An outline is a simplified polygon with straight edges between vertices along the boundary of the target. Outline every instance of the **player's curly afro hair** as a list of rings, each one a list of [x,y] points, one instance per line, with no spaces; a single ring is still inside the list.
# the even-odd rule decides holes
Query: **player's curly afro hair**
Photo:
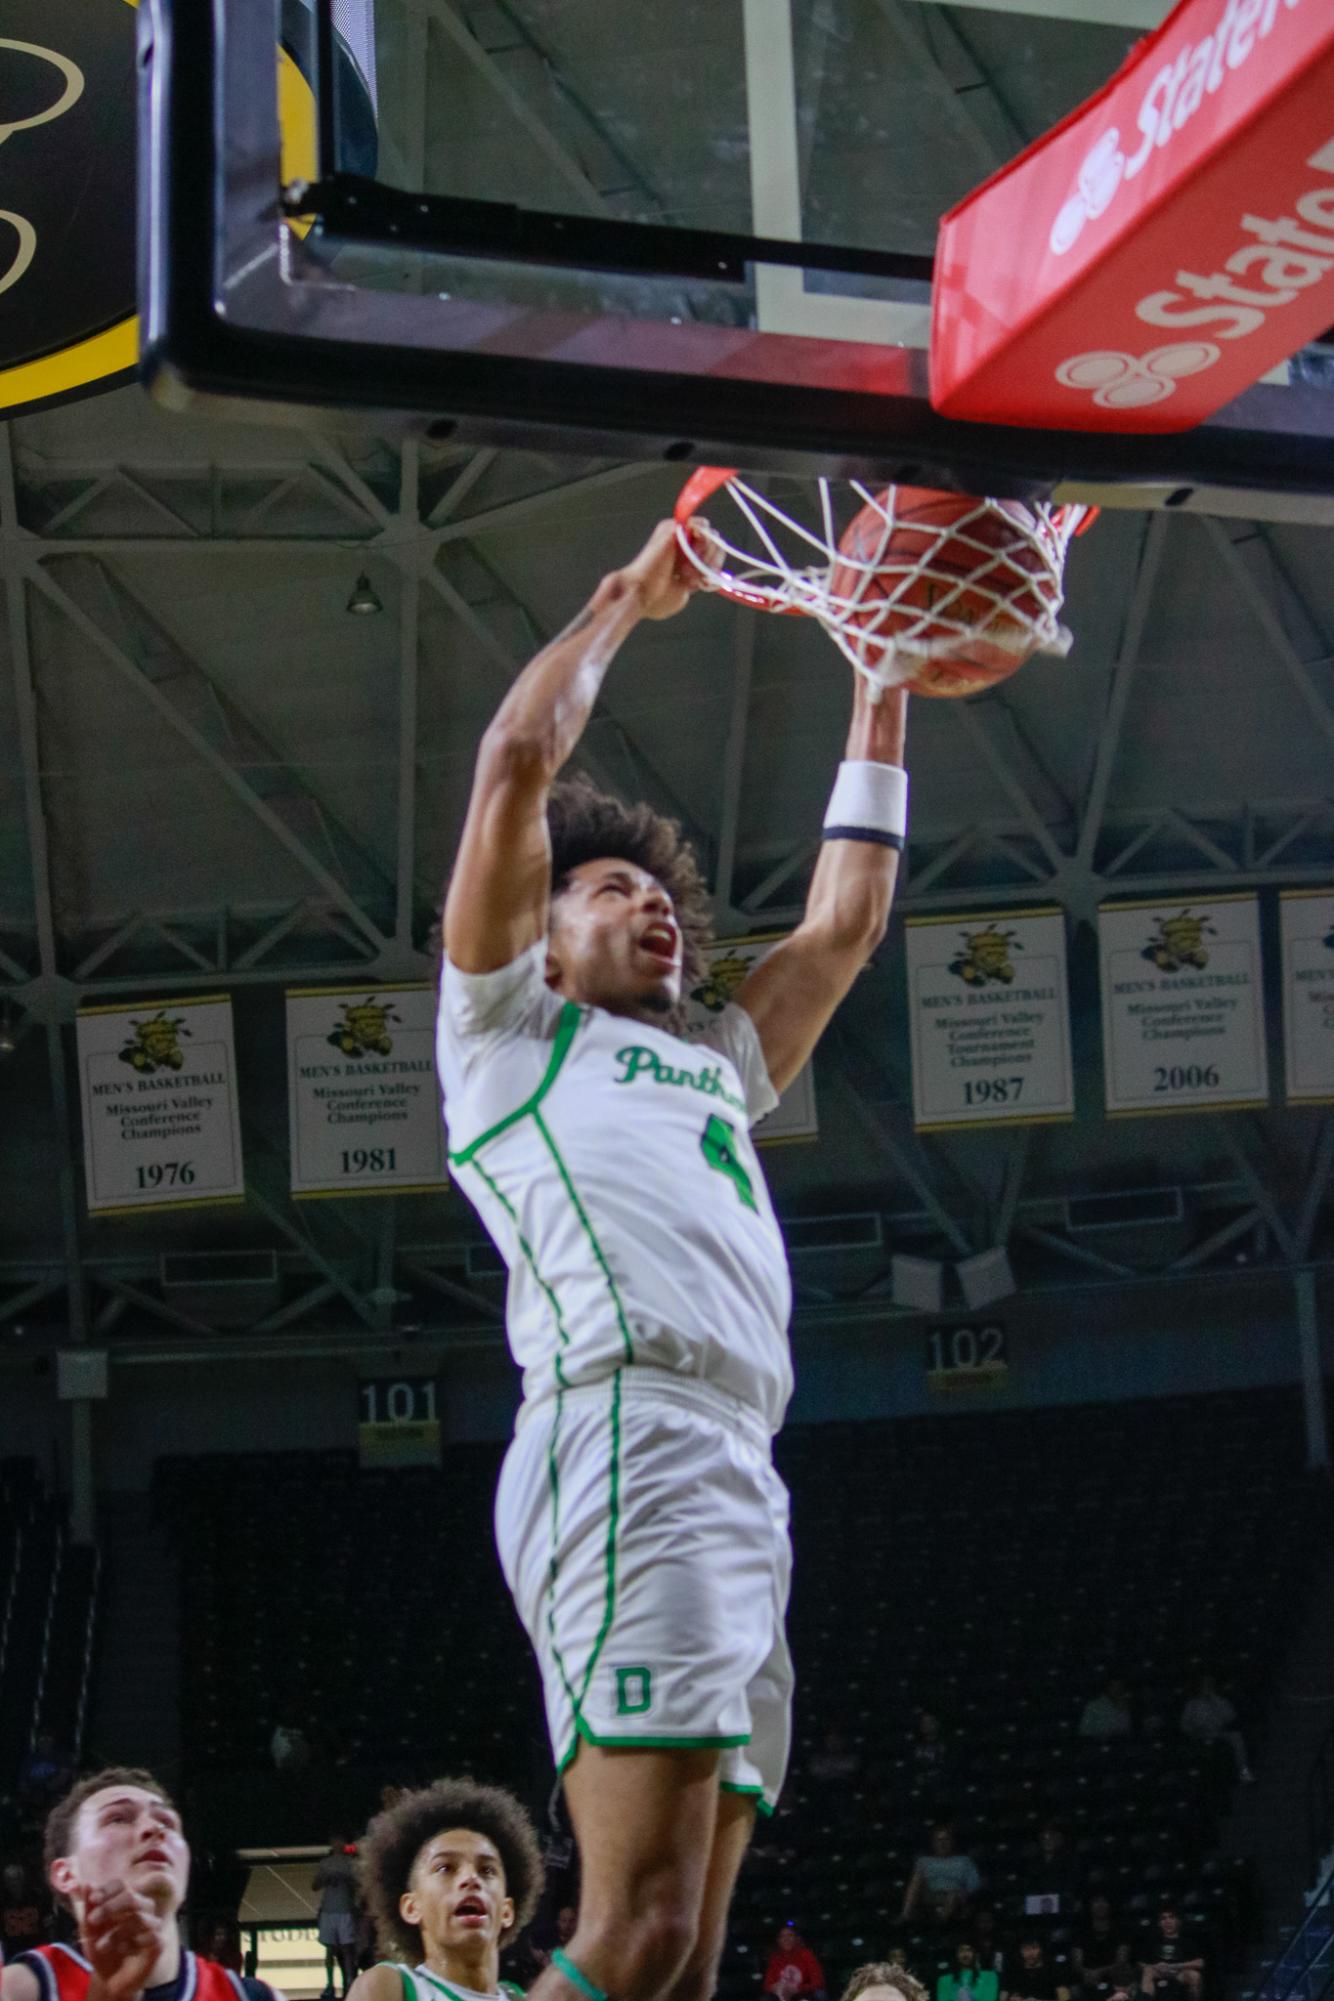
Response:
[[[706,950],[712,936],[709,894],[693,849],[684,837],[679,824],[642,803],[628,806],[579,775],[557,782],[550,792],[547,814],[552,853],[552,895],[558,898],[574,869],[589,861],[609,857],[625,860],[653,875],[670,897],[683,937],[683,994],[688,994],[703,978]],[[679,1028],[679,1018],[670,1023]]]
[[[424,1953],[421,1932],[402,1918],[398,1903],[409,1887],[413,1866],[424,1845],[444,1829],[463,1828],[483,1835],[494,1844],[504,1868],[507,1893],[516,1907],[513,1925],[502,1936],[502,1945],[509,1945],[532,1918],[543,1888],[544,1870],[537,1836],[528,1814],[513,1795],[504,1789],[462,1778],[438,1780],[426,1788],[407,1792],[373,1819],[359,1844],[358,1871],[363,1901],[374,1923],[379,1951],[388,1958],[415,1965]]]
[[[898,1960],[865,1964],[854,1971],[841,1997],[841,2001],[855,2001],[870,1988],[883,1986],[893,1989],[903,1997],[903,2001],[928,2001],[927,1989]]]

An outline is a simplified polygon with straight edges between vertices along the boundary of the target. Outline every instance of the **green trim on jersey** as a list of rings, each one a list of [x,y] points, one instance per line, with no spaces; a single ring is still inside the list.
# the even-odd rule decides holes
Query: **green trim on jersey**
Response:
[[[558,1548],[559,1526],[559,1476],[557,1451],[564,1396],[558,1391],[548,1452],[548,1474],[551,1499],[551,1545],[547,1589],[547,1624],[551,1647],[574,1718],[576,1747],[580,1736],[597,1743],[584,1720],[582,1710],[600,1654],[613,1624],[616,1600],[616,1564],[620,1514],[621,1374],[619,1368],[612,1379],[610,1420],[608,1525],[606,1547],[606,1577],[604,1614],[577,1694],[555,1636],[555,1594],[559,1571]],[[558,1768],[562,1773],[573,1754],[573,1746]]]
[[[398,1973],[403,1989],[403,2001],[419,2001],[412,1971],[405,1965],[398,1962],[382,1961],[377,1964],[391,1968]]]
[[[604,1253],[550,1130],[540,1112],[534,1108],[534,1121],[556,1165],[558,1173],[591,1246],[595,1260],[606,1281],[625,1349],[627,1363],[634,1361],[633,1345],[620,1294]]]
[[[776,1808],[769,1803],[764,1794],[763,1787],[758,1785],[745,1785],[720,1779],[720,1791],[752,1798],[758,1813],[766,1817],[772,1817]]]
[[[553,1085],[567,1055],[575,1034],[587,1011],[568,1001],[563,1004],[547,1069],[534,1094],[514,1111],[504,1117],[463,1148],[449,1153],[449,1160],[457,1166],[471,1163],[476,1152],[512,1125],[536,1110]]]
[[[575,1718],[581,1718],[582,1703],[587,1696],[595,1668],[613,1622],[616,1598],[616,1562],[620,1509],[620,1458],[621,1428],[620,1417],[622,1378],[619,1369],[612,1380],[610,1423],[610,1480],[606,1553],[606,1583],[604,1616],[591,1653],[582,1684]]]
[[[569,1347],[569,1336],[564,1324],[558,1299],[553,1287],[543,1278],[537,1266],[535,1254],[523,1233],[514,1207],[499,1185],[476,1158],[467,1163],[477,1172],[488,1189],[503,1208],[514,1228],[516,1239],[536,1283],[546,1298],[551,1309],[561,1349]],[[555,1373],[560,1389],[566,1387],[559,1347],[554,1358]]]
[[[383,1965],[392,1965],[399,1973],[404,1985],[405,2001],[419,2001],[413,1981],[419,1976],[451,2001],[467,2001],[476,1991],[467,1989],[467,1997],[424,1966],[410,1969],[398,1962],[378,1962]],[[511,1981],[499,1980],[497,1990],[498,1995],[511,1997],[511,2001],[525,2001],[524,1990]]]
[[[617,1734],[596,1734],[579,1718],[573,1739],[557,1766],[557,1776],[561,1777],[573,1762],[582,1742],[598,1748],[675,1750],[724,1750],[748,1746],[752,1742],[751,1734],[728,1736],[632,1736]],[[720,1790],[760,1794],[762,1789],[738,1786],[720,1780]],[[760,1797],[756,1801],[762,1811],[769,1815],[773,1810]]]
[[[559,1566],[557,1553],[559,1529],[559,1475],[557,1449],[563,1409],[563,1392],[558,1390],[555,1401],[555,1410],[548,1448],[548,1477],[551,1502],[551,1541],[547,1588],[547,1624],[551,1647],[571,1709],[577,1721],[579,1714],[579,1699],[575,1693],[556,1637],[555,1622],[555,1589]]]

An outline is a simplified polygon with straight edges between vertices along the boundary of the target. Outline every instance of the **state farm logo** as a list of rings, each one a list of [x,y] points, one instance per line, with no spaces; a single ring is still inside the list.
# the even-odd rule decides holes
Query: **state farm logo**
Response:
[[[1061,385],[1089,393],[1097,406],[1113,410],[1140,409],[1163,401],[1172,395],[1180,381],[1209,369],[1221,358],[1221,349],[1210,341],[1194,341],[1159,346],[1139,357],[1120,350],[1094,350],[1064,360],[1054,371]]]
[[[1079,170],[1075,192],[1058,213],[1050,231],[1049,243],[1053,255],[1062,256],[1073,247],[1087,222],[1103,213],[1110,204],[1120,186],[1126,170],[1126,156],[1121,149],[1119,128],[1113,127],[1104,133],[1086,157]]]
[[[1155,152],[1162,153],[1199,115],[1203,107],[1247,67],[1257,47],[1273,33],[1281,31],[1302,0],[1233,0],[1222,0],[1209,27],[1197,41],[1184,40],[1160,49],[1161,61],[1137,107],[1134,129],[1126,134],[1124,152],[1120,128],[1109,126],[1083,161],[1076,177],[1076,187],[1059,211],[1049,232],[1051,254],[1062,257],[1074,246],[1088,222],[1104,214],[1123,185],[1135,181]],[[1187,10],[1192,27],[1203,27],[1203,8]]]

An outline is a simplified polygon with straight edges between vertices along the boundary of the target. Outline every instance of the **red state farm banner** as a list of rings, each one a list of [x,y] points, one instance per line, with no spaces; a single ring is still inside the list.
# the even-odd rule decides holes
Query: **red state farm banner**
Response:
[[[1201,421],[1334,322],[1334,0],[1182,0],[1162,26],[1139,44],[1108,86],[953,209],[942,221],[937,246],[931,353],[931,404],[948,417],[1018,425],[1139,432],[1183,430]]]

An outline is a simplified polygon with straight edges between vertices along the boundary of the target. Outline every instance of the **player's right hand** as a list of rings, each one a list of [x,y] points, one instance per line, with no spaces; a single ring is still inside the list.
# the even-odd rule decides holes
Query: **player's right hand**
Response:
[[[162,1944],[154,1907],[149,1899],[114,1880],[85,1892],[80,1937],[96,1978],[96,1986],[107,2001],[134,2001],[146,1987],[160,1953]]]
[[[682,610],[693,591],[699,587],[699,575],[681,550],[675,521],[665,520],[658,523],[639,554],[621,572],[623,579],[636,592],[643,616],[656,620],[672,617]]]

